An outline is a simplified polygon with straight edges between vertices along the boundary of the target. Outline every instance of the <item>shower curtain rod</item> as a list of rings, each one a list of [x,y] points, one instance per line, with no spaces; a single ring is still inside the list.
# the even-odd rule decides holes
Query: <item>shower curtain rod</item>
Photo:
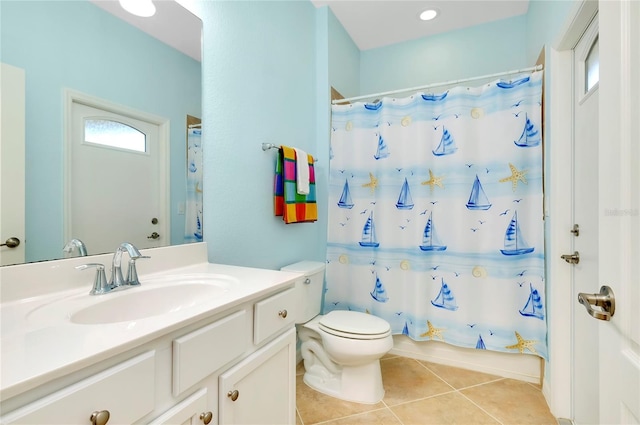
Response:
[[[336,104],[365,99],[384,96],[393,94],[427,89],[462,83],[491,78],[495,78],[507,75],[515,74],[532,71],[537,71],[543,69],[543,65],[535,65],[537,66],[527,68],[491,74],[463,79],[455,80],[439,83],[429,84],[429,85],[383,92],[373,94],[341,99],[332,100],[332,104]]]

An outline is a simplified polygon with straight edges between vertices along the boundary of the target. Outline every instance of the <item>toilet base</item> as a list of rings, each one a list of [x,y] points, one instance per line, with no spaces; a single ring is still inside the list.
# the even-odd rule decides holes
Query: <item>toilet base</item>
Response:
[[[304,375],[304,382],[313,389],[322,393],[342,400],[359,403],[368,404],[375,404],[382,400],[385,393],[383,386],[379,359],[366,364],[357,366],[342,366],[339,373],[331,373],[325,368],[318,364],[310,366]]]

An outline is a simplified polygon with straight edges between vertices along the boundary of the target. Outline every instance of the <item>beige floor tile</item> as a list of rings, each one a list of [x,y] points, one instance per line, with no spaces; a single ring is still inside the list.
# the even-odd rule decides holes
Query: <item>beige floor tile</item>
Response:
[[[334,419],[383,408],[385,407],[382,402],[372,405],[348,402],[332,397],[326,395],[314,390],[306,385],[303,381],[303,376],[299,375],[296,381],[296,402],[299,413],[302,420],[305,425],[309,425]]]
[[[402,424],[389,408],[385,408],[377,410],[332,421],[323,423],[322,425],[402,425]]]
[[[385,390],[384,402],[389,406],[398,404],[452,391],[452,387],[448,385],[416,360],[404,357],[395,358],[381,361],[381,366],[383,379],[383,383]]]
[[[501,379],[500,377],[480,372],[472,371],[460,368],[423,361],[419,361],[438,376],[456,389],[460,389],[475,385],[481,384]]]
[[[297,365],[297,406],[296,425],[312,425],[320,422],[325,425],[370,424],[392,425],[467,424],[500,424],[507,425],[544,424],[556,425],[557,421],[550,413],[539,386],[515,380],[501,378],[491,375],[393,355],[385,355],[381,361],[383,380],[386,392],[384,402],[373,405],[346,402],[323,394],[308,387],[303,381],[304,368],[302,362]]]
[[[464,397],[457,393],[450,393],[395,406],[390,408],[401,421],[405,425],[466,424],[471,424],[475,425],[486,424],[500,424],[496,420],[492,418]]]
[[[529,424],[557,424],[556,420],[551,414],[542,393],[533,386],[527,383],[510,379],[505,379],[493,382],[459,391],[505,425],[512,424],[524,425]]]

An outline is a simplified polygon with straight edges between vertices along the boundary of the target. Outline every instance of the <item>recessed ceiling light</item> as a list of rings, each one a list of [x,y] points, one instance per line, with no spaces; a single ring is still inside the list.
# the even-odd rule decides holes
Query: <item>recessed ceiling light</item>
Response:
[[[438,15],[438,11],[435,9],[428,9],[424,11],[419,15],[419,16],[421,20],[426,21],[428,21],[434,19]]]
[[[144,17],[150,17],[154,15],[156,11],[156,8],[152,1],[153,0],[119,0],[120,5],[128,12],[137,16]]]

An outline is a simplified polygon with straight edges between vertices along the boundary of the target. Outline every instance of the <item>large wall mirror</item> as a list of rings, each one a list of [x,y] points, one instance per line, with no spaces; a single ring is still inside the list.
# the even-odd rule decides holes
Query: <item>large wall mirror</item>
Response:
[[[69,237],[65,222],[67,188],[65,175],[69,162],[67,148],[68,130],[65,125],[69,92],[82,99],[98,99],[106,105],[114,105],[162,119],[165,131],[166,175],[166,231],[157,240],[155,246],[177,245],[194,241],[185,229],[185,204],[188,200],[187,180],[188,130],[187,117],[201,117],[201,21],[173,0],[156,1],[157,14],[150,18],[138,18],[121,11],[117,0],[77,0],[47,1],[0,1],[0,62],[24,73],[24,212],[24,259],[6,264],[57,259],[78,255],[77,250],[70,254],[63,251]],[[121,201],[118,191],[98,189],[91,203],[121,206],[107,216],[83,217],[103,232],[111,232],[114,226],[110,217],[119,216],[126,219],[130,207]],[[116,188],[134,187],[142,193],[149,189],[145,185],[119,174],[110,183]],[[154,25],[162,25],[169,36],[183,36],[175,40],[149,35],[155,32]],[[13,178],[0,168],[3,195]],[[5,203],[3,197],[0,214],[5,216],[8,207],[15,212],[21,207]],[[117,246],[97,251],[87,244],[88,255],[114,251]],[[0,230],[2,243],[13,234],[4,224]],[[3,129],[2,150],[17,142],[4,137]],[[83,239],[83,235],[74,233],[73,238]],[[3,111],[10,109],[3,99]],[[3,98],[5,93],[5,78],[3,74]],[[99,155],[91,161],[102,161]]]

